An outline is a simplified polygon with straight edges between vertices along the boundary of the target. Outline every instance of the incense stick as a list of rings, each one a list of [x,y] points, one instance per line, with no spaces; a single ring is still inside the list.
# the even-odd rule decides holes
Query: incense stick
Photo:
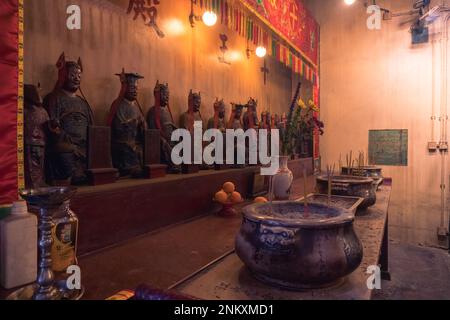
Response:
[[[307,171],[305,166],[303,169],[304,188],[304,199],[305,215],[309,214],[308,213],[308,202],[307,195],[308,197],[307,188]]]
[[[327,165],[328,184],[328,207],[330,207],[332,192],[332,182],[334,175],[335,168],[335,164],[332,165],[334,166]]]

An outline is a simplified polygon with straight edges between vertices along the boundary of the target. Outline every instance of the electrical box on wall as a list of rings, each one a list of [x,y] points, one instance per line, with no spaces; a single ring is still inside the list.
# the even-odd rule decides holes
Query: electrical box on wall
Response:
[[[429,142],[428,144],[428,148],[429,152],[436,152],[438,149],[438,143],[436,142]]]

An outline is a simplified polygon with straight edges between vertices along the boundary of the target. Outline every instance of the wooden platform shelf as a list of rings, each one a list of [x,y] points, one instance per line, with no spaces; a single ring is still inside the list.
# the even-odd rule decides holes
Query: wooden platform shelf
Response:
[[[177,175],[169,175],[151,180],[120,180],[113,184],[80,188],[72,204],[72,208],[79,218],[80,223],[79,227],[78,256],[113,245],[167,226],[185,221],[200,216],[213,213],[219,208],[212,201],[215,192],[219,190],[224,182],[231,181],[235,183],[238,191],[245,195],[247,194],[255,172],[259,172],[259,167],[249,167],[242,169],[233,169],[218,171],[213,170],[201,171],[195,174]],[[302,167],[306,166],[311,175],[313,171],[313,159],[301,159],[292,161],[289,165],[295,176],[301,177]]]

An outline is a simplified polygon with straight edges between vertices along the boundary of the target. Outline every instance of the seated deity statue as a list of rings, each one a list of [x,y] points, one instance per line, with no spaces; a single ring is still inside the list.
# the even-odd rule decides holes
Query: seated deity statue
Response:
[[[250,99],[246,106],[247,110],[243,116],[243,120],[244,130],[254,129],[258,131],[260,123],[259,125],[257,110],[258,103],[255,99],[251,98]]]
[[[138,80],[143,79],[143,77],[136,73],[127,73],[123,70],[121,74],[115,74],[120,77],[121,89],[118,97],[112,104],[108,120],[108,124],[111,128],[112,154],[113,166],[118,169],[121,176],[130,176],[133,178],[141,178],[143,175],[143,155],[144,137],[147,126],[143,112],[137,99],[138,91]]]
[[[200,112],[201,104],[201,93],[195,93],[191,90],[189,94],[188,101],[188,110],[180,116],[180,128],[186,129],[193,133],[194,131],[194,123],[199,121],[203,123],[202,117]]]
[[[91,107],[85,98],[80,88],[83,69],[81,59],[77,62],[67,61],[63,52],[57,63],[57,67],[59,71],[57,83],[53,91],[44,98],[44,106],[48,113],[50,118],[49,127],[50,132],[47,149],[47,178],[53,185],[70,184],[79,185],[87,182],[87,143],[88,127],[93,125],[94,119]],[[78,90],[83,97],[77,95]]]
[[[268,130],[269,129],[267,125],[267,114],[268,116],[267,112],[263,111],[261,114],[261,116],[260,129],[264,129]]]
[[[223,133],[225,133],[227,125],[226,126],[225,113],[225,104],[224,99],[220,100],[217,98],[214,104],[214,116],[210,119],[209,119],[207,128],[210,129],[217,129],[221,131]]]
[[[232,104],[232,111],[230,117],[230,119],[227,126],[228,129],[233,129],[235,130],[240,129],[244,129],[244,127],[242,119],[242,116],[244,105]]]
[[[243,130],[244,128],[242,117],[244,106],[242,105],[232,104],[232,111],[230,117],[230,119],[227,126],[227,129],[239,130],[239,129]],[[230,148],[234,148],[234,156],[235,154],[233,167],[236,168],[241,168],[245,167],[245,165],[237,163],[237,153],[239,149],[236,141],[235,140],[234,146],[228,146],[227,144],[227,149]]]
[[[276,129],[277,127],[277,116],[276,114],[272,114],[270,120],[270,129]]]
[[[25,180],[26,188],[33,189],[46,186],[45,177],[45,150],[47,141],[49,116],[47,112],[43,107],[43,102],[38,89],[35,85],[24,84],[24,143],[25,147],[24,151],[25,161]]]
[[[176,145],[177,143],[171,141],[172,133],[179,128],[175,124],[170,108],[169,100],[170,100],[169,84],[163,84],[158,81],[157,82],[154,90],[155,104],[150,110],[147,116],[147,122],[149,129],[159,130],[161,134],[161,162],[169,167],[169,173],[181,173],[181,167],[173,163],[171,158],[172,150]]]

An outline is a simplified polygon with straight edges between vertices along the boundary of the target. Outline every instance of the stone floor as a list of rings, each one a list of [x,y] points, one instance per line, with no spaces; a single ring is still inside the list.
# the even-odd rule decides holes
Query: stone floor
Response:
[[[234,237],[241,224],[241,217],[225,219],[217,216],[207,216],[137,238],[117,246],[79,258],[82,274],[82,281],[86,288],[84,299],[105,299],[124,289],[132,289],[141,284],[147,284],[159,288],[167,288],[230,250],[234,248]],[[390,265],[392,277],[392,282],[382,282],[382,290],[375,293],[374,298],[379,300],[392,299],[450,299],[450,255],[444,250],[412,246],[391,242],[390,247]],[[294,190],[295,194],[303,194],[303,184],[296,184]],[[0,299],[6,297],[7,292],[0,290]],[[307,185],[313,185],[313,179]]]
[[[390,244],[390,268],[392,279],[391,281],[382,281],[382,290],[374,292],[374,299],[379,300],[450,300],[450,256],[447,251],[440,249],[428,248],[392,242]]]

